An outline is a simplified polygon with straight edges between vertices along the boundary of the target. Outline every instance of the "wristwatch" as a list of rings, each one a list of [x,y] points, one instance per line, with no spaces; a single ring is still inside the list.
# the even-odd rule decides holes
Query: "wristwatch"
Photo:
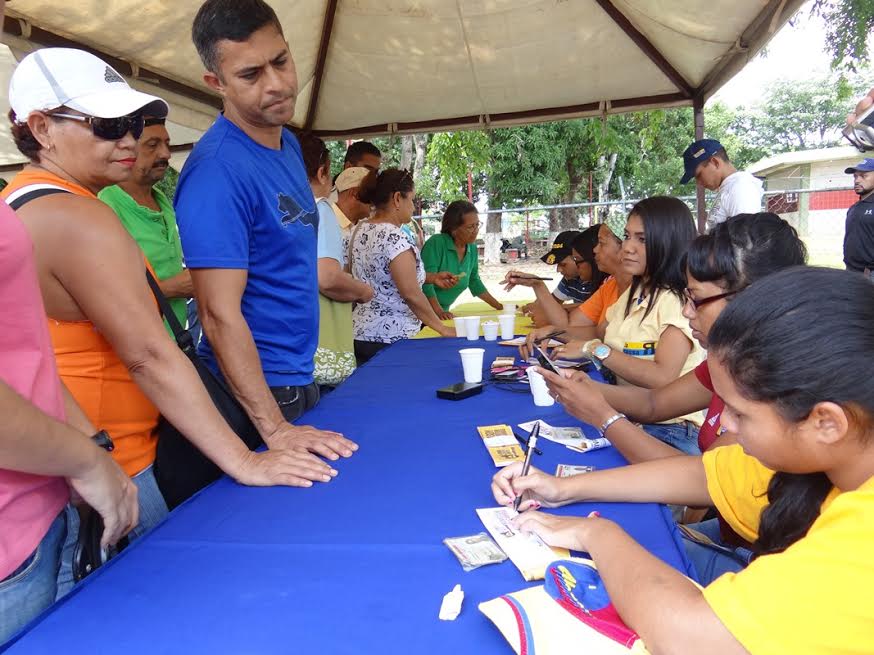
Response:
[[[100,447],[109,452],[114,451],[114,444],[109,434],[104,430],[100,430],[90,438]]]

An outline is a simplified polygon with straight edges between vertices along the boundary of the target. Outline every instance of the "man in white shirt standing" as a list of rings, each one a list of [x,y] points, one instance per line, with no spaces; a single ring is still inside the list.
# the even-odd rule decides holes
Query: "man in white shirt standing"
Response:
[[[704,188],[717,193],[708,213],[706,226],[708,232],[716,225],[735,215],[745,213],[757,213],[762,211],[763,186],[761,181],[746,171],[738,171],[730,161],[724,148],[719,141],[712,139],[703,139],[694,142],[684,151],[683,156],[685,172],[680,182],[685,185],[693,178]]]

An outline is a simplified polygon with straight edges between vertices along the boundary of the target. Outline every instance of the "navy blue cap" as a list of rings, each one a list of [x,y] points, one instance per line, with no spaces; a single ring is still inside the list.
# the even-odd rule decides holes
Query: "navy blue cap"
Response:
[[[685,171],[680,181],[681,184],[686,184],[695,177],[695,172],[698,166],[712,157],[719,151],[724,149],[721,143],[714,139],[702,139],[692,143],[683,153],[684,167]]]
[[[854,173],[858,171],[865,172],[870,172],[874,171],[874,158],[867,158],[858,164],[852,167],[845,169],[845,174],[850,174]]]

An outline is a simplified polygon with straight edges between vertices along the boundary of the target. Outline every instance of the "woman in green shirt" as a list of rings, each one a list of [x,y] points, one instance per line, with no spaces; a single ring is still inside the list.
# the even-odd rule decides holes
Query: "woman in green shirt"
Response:
[[[450,306],[466,288],[497,310],[503,309],[502,305],[489,293],[479,277],[477,249],[475,245],[479,226],[478,210],[471,202],[458,200],[452,202],[447,208],[442,219],[441,233],[430,237],[424,245],[421,254],[425,270],[429,278],[437,272],[449,272],[453,277],[456,283],[449,288],[441,288],[433,284],[423,284],[423,291],[438,317],[442,320],[453,318],[453,314],[448,311]]]

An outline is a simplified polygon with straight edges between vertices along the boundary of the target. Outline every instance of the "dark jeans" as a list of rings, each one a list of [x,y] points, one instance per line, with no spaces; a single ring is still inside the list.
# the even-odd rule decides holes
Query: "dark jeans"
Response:
[[[364,341],[354,340],[354,352],[358,366],[362,365],[376,355],[376,354],[390,345],[390,343]]]
[[[313,407],[319,402],[320,396],[318,386],[314,383],[304,386],[293,386],[271,387],[270,389],[286,421],[292,422],[301,416],[304,412]]]

